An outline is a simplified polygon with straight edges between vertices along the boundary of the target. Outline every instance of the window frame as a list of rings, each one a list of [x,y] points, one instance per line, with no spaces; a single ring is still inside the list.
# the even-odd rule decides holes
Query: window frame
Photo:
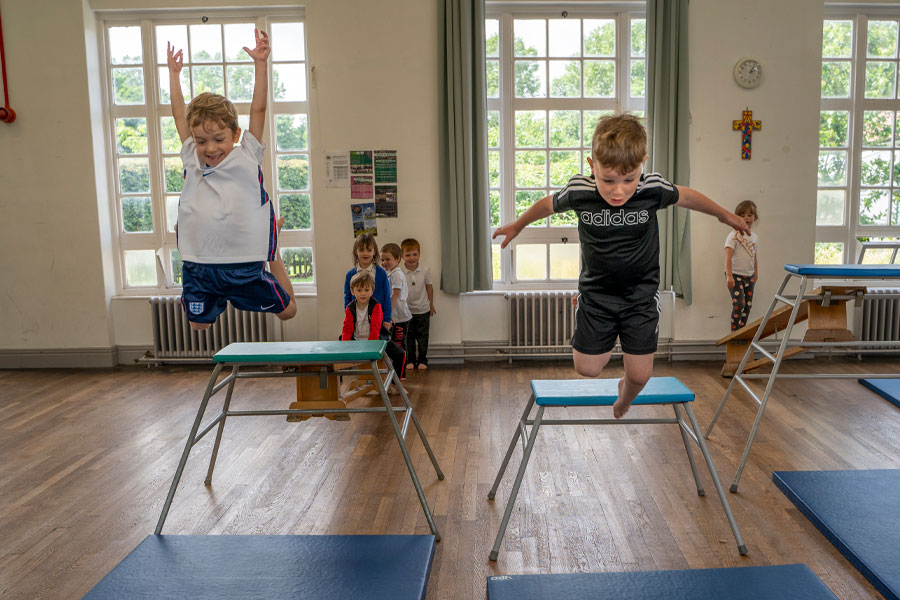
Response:
[[[551,111],[560,110],[630,112],[646,113],[646,101],[649,85],[645,78],[643,97],[630,97],[631,63],[636,57],[646,62],[649,58],[646,43],[644,57],[633,56],[631,50],[631,27],[634,20],[646,20],[645,3],[595,3],[574,6],[563,12],[559,6],[518,3],[490,3],[486,5],[485,21],[498,20],[499,48],[497,57],[485,57],[487,62],[495,59],[499,64],[499,97],[487,97],[487,112],[499,112],[499,147],[491,147],[488,152],[499,151],[499,188],[489,186],[488,219],[490,224],[490,193],[500,191],[500,224],[510,223],[516,218],[515,195],[515,119],[516,111],[541,110],[546,112],[547,145],[534,150],[550,153],[556,150],[549,145],[549,116]],[[539,19],[549,20],[554,18],[591,19],[611,19],[616,23],[615,60],[616,69],[615,96],[607,97],[550,98],[550,78],[545,81],[547,95],[542,98],[515,98],[514,20]],[[550,279],[551,261],[551,244],[579,244],[577,224],[569,226],[549,226],[549,217],[546,224],[526,227],[500,254],[501,279],[493,279],[493,290],[556,289],[576,289],[579,276],[570,279]],[[514,273],[517,247],[526,244],[544,244],[546,260],[545,279],[518,279]],[[590,132],[582,131],[582,170],[587,171],[584,151],[590,152]],[[547,188],[551,194],[561,188],[550,184],[549,162],[547,166]],[[535,58],[548,64],[558,57],[551,57],[548,46],[545,56]],[[583,62],[594,57],[584,57],[583,48],[578,57],[571,58]],[[492,239],[492,254],[499,245],[497,240]],[[498,228],[491,224],[491,236]],[[549,43],[549,27],[545,30]]]
[[[181,283],[173,283],[172,252],[177,250],[176,236],[167,226],[167,197],[178,194],[167,193],[165,182],[165,159],[178,158],[178,153],[165,152],[161,118],[171,117],[170,104],[161,102],[159,68],[165,69],[165,60],[156,56],[156,27],[168,25],[225,25],[233,23],[247,23],[270,32],[273,23],[301,23],[304,28],[304,72],[306,80],[306,101],[274,101],[274,63],[272,55],[268,62],[267,112],[263,138],[266,150],[262,166],[265,185],[277,214],[280,210],[276,154],[281,154],[276,147],[276,115],[305,113],[307,126],[307,150],[283,154],[306,154],[311,175],[312,138],[310,128],[309,61],[306,42],[308,35],[304,10],[255,10],[232,9],[179,12],[174,18],[157,11],[106,13],[99,15],[97,29],[101,79],[104,89],[102,96],[109,217],[115,275],[116,294],[122,296],[139,296],[173,293],[181,290]],[[146,118],[148,153],[136,155],[148,158],[153,232],[125,232],[119,178],[118,159],[124,156],[117,151],[116,121],[123,118]],[[116,105],[113,73],[112,52],[109,34],[110,27],[140,26],[142,59],[132,66],[141,68],[144,82],[144,104]],[[301,247],[311,249],[313,262],[313,281],[308,283],[293,282],[295,294],[315,292],[315,262],[313,229],[312,184],[308,178],[306,193],[310,199],[310,228],[305,230],[283,230],[279,238],[279,249]],[[156,285],[128,285],[125,252],[133,250],[154,250]],[[234,103],[243,122],[248,118],[250,100]],[[223,53],[222,60],[209,63],[227,68],[231,62]],[[188,49],[184,48],[186,70],[189,63]],[[239,64],[253,66],[252,61]]]

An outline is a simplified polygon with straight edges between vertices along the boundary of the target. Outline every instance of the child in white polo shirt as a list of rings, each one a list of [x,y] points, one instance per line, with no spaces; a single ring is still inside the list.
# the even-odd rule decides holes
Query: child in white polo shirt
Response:
[[[430,325],[430,318],[435,315],[433,286],[429,268],[420,263],[420,245],[416,239],[409,238],[402,241],[401,246],[404,264],[404,272],[407,278],[409,289],[408,304],[412,317],[406,334],[407,340],[407,363],[420,370],[427,369],[427,354]]]
[[[254,61],[255,81],[248,126],[239,147],[235,145],[241,137],[235,105],[219,94],[203,93],[194,98],[186,110],[179,76],[183,65],[183,52],[169,45],[167,49],[172,113],[182,145],[181,151],[185,180],[179,203],[176,233],[183,264],[183,287],[182,302],[192,329],[201,330],[209,327],[230,301],[237,309],[275,313],[282,320],[291,319],[297,312],[290,279],[277,247],[277,238],[283,219],[276,220],[272,204],[263,184],[261,165],[266,147],[261,142],[265,120],[267,88],[267,62],[270,51],[267,33],[255,30],[256,48],[243,48]],[[264,270],[267,261],[271,272]]]

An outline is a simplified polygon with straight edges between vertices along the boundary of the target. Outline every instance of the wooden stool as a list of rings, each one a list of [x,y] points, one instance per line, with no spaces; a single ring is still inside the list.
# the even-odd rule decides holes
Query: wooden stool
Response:
[[[340,382],[333,366],[301,365],[296,368],[298,372],[318,372],[320,377],[297,377],[297,400],[289,405],[289,409],[295,410],[326,409],[341,409],[346,408],[346,402],[340,398]],[[319,417],[323,416],[329,419],[337,421],[349,421],[350,417],[349,413],[321,413],[319,414],[290,414],[285,418],[289,422],[302,422],[314,416]]]

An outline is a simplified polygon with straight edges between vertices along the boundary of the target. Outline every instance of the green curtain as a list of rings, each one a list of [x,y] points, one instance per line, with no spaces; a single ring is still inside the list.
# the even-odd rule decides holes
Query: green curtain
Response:
[[[488,197],[484,27],[485,13],[484,0],[445,0],[440,29],[443,50],[440,68],[440,190],[442,257],[441,288],[448,294],[490,289],[492,284],[489,227]]]
[[[647,122],[651,137],[650,169],[658,172],[675,184],[688,186],[690,177],[689,163],[688,24],[689,0],[647,0],[647,33],[648,55],[647,76],[649,93],[647,111]],[[690,221],[689,210],[678,207],[671,207],[658,213],[661,251],[661,289],[673,288],[690,305],[692,300]]]

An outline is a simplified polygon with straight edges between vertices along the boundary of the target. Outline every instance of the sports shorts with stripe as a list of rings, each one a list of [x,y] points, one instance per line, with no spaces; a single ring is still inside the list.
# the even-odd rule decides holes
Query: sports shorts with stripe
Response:
[[[593,355],[603,354],[612,350],[618,337],[623,352],[635,355],[651,354],[657,352],[658,328],[660,313],[658,294],[641,301],[633,302],[620,301],[616,302],[592,298],[580,293],[575,318],[576,326],[571,342],[574,349],[584,354]]]

